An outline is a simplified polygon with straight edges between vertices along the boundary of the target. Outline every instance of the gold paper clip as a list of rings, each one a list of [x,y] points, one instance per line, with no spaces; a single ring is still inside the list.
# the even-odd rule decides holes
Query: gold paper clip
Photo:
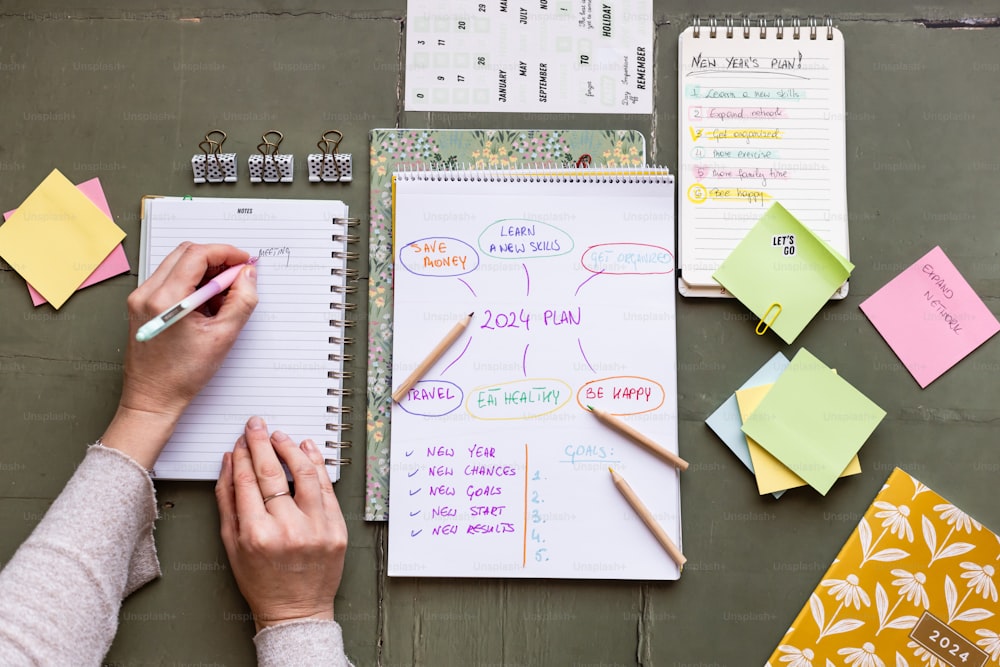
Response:
[[[250,173],[250,182],[255,183],[265,182],[270,183],[281,182],[285,183],[293,181],[294,156],[289,154],[278,154],[278,148],[283,139],[283,134],[275,130],[271,130],[262,135],[262,142],[257,145],[258,154],[252,155],[248,158],[248,166]]]
[[[343,133],[338,130],[327,130],[322,136],[317,146],[321,152],[317,154],[309,154],[307,158],[310,182],[352,182],[352,165],[351,154],[344,154],[336,152],[343,138]]]
[[[208,183],[237,182],[237,162],[235,153],[222,153],[222,147],[227,137],[226,133],[217,129],[209,132],[198,145],[203,153],[192,156],[193,181],[197,184]]]
[[[781,314],[782,306],[776,302],[771,304],[759,321],[755,329],[756,335],[763,335],[772,326],[776,319]],[[765,322],[765,320],[772,311],[775,312],[769,321]]]

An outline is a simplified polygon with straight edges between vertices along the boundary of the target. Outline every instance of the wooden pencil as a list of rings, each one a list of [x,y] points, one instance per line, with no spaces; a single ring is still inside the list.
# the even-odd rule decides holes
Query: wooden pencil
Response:
[[[671,465],[683,471],[688,469],[690,463],[638,431],[623,421],[605,412],[588,405],[587,407],[597,419],[610,428],[619,432]]]
[[[614,485],[665,550],[682,571],[686,558],[653,516],[649,509],[645,506],[622,476],[613,469],[609,467]]]
[[[471,321],[474,313],[470,313],[453,327],[406,379],[392,394],[392,401],[399,402],[404,398],[409,390],[451,346],[464,332]]]

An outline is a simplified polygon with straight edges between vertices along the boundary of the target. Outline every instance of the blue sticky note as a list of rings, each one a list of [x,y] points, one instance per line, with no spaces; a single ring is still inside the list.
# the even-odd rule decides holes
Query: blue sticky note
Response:
[[[755,473],[745,435],[741,429],[742,421],[735,392],[704,421],[740,460],[750,472]],[[777,353],[749,378],[739,389],[745,389],[775,382],[790,362],[781,352]],[[775,498],[780,498],[784,491],[779,491],[772,494]]]

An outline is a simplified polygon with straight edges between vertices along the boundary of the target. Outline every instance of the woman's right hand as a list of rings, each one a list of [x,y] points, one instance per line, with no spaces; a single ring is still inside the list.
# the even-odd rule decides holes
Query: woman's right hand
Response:
[[[257,304],[256,269],[252,266],[245,267],[221,300],[221,305],[215,313],[192,312],[151,340],[139,343],[134,336],[140,326],[191,294],[220,267],[244,264],[249,258],[249,254],[230,245],[217,244],[201,245],[185,242],[172,251],[142,285],[138,286],[128,297],[129,332],[125,356],[123,388],[117,413],[101,439],[104,445],[123,451],[148,470],[152,467],[186,407],[218,370]]]

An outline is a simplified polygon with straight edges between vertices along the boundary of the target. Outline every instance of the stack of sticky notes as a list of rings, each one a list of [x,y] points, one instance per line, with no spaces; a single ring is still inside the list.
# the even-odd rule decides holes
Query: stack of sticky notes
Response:
[[[770,327],[788,344],[792,342],[848,278],[854,265],[819,237],[779,204],[775,203],[763,215],[715,272],[712,277],[754,313],[763,324],[758,326],[758,334]]]
[[[113,222],[104,194],[97,178],[75,186],[57,170],[53,170],[17,209],[5,214],[6,222],[0,226],[0,256],[28,281],[33,302],[37,306],[47,301],[58,310],[77,289],[128,271],[129,266],[121,245],[126,233]]]
[[[825,495],[839,477],[856,474],[861,471],[857,452],[887,413],[805,349],[801,349],[790,362],[779,352],[770,360],[705,421],[754,475],[761,494],[771,493],[778,497],[787,489],[808,485]]]

